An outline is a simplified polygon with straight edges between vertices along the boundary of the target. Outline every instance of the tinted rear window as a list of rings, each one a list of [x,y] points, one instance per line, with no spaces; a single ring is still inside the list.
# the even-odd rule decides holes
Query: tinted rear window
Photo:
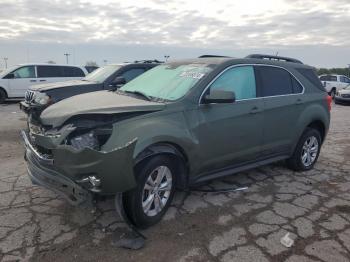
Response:
[[[291,94],[293,93],[293,87],[292,80],[290,74],[286,70],[279,68],[263,66],[257,67],[257,72],[259,76],[261,87],[262,96],[266,97],[267,96],[271,96]]]
[[[84,77],[85,75],[83,71],[79,68],[75,67],[72,67],[64,66],[63,69],[64,74],[63,72],[64,77]]]
[[[311,83],[318,88],[323,91],[325,91],[325,90],[320,80],[317,76],[315,70],[304,68],[297,68],[296,70],[301,74]]]

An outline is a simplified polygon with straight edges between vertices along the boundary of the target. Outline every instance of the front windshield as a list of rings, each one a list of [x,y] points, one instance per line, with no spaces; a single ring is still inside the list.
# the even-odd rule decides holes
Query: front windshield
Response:
[[[104,82],[107,78],[108,78],[122,66],[119,65],[108,65],[97,69],[91,73],[87,75],[84,79],[88,81],[92,81],[100,83]]]
[[[175,63],[171,64],[167,64],[158,66],[146,72],[123,86],[119,91],[130,92],[140,92],[152,98],[156,98],[173,101],[182,97],[205,75],[209,73],[212,69],[208,64],[185,64],[181,65]]]
[[[0,72],[0,75],[3,76],[4,76],[13,71],[19,67],[18,65],[14,66],[11,66],[11,67]]]

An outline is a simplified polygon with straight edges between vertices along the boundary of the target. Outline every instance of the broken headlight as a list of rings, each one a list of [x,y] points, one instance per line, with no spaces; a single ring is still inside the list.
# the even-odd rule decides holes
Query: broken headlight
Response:
[[[87,131],[74,132],[70,139],[69,140],[68,145],[69,144],[74,148],[78,150],[80,150],[86,148],[90,148],[96,150],[100,150],[101,146],[104,145],[110,136],[112,132],[112,126],[108,126],[108,127],[97,128],[86,132]]]
[[[46,95],[45,93],[37,92],[35,94],[34,102],[38,104],[43,105],[49,104],[51,99],[50,96]]]

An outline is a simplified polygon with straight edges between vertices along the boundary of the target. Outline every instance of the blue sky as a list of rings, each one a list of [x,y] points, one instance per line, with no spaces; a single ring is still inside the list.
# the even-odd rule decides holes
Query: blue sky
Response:
[[[211,1],[207,0],[197,1],[170,0],[86,1],[64,1],[22,0],[16,1],[0,0],[0,58],[6,57],[10,65],[27,62],[44,62],[52,60],[58,63],[65,63],[64,53],[70,53],[70,63],[84,64],[91,59],[101,65],[105,59],[109,62],[121,62],[142,59],[164,59],[164,55],[170,55],[170,59],[193,57],[203,54],[217,54],[241,57],[251,53],[264,53],[273,54],[277,52],[281,55],[295,57],[317,67],[346,67],[350,62],[350,0],[311,0],[307,1],[289,0],[267,0],[263,1],[253,0],[237,1],[225,0]],[[4,60],[0,59],[0,68]]]

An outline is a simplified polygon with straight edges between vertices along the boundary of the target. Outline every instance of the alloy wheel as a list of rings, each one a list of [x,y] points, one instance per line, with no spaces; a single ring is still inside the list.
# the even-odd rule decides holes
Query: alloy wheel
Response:
[[[317,157],[319,146],[319,144],[317,138],[314,136],[310,136],[312,137],[307,138],[303,146],[302,150],[301,159],[304,166],[307,167],[311,166],[315,161]]]
[[[147,179],[143,189],[142,198],[142,206],[144,213],[148,216],[155,216],[160,213],[168,201],[171,193],[172,187],[172,174],[170,170],[167,166],[159,166],[151,172]]]

